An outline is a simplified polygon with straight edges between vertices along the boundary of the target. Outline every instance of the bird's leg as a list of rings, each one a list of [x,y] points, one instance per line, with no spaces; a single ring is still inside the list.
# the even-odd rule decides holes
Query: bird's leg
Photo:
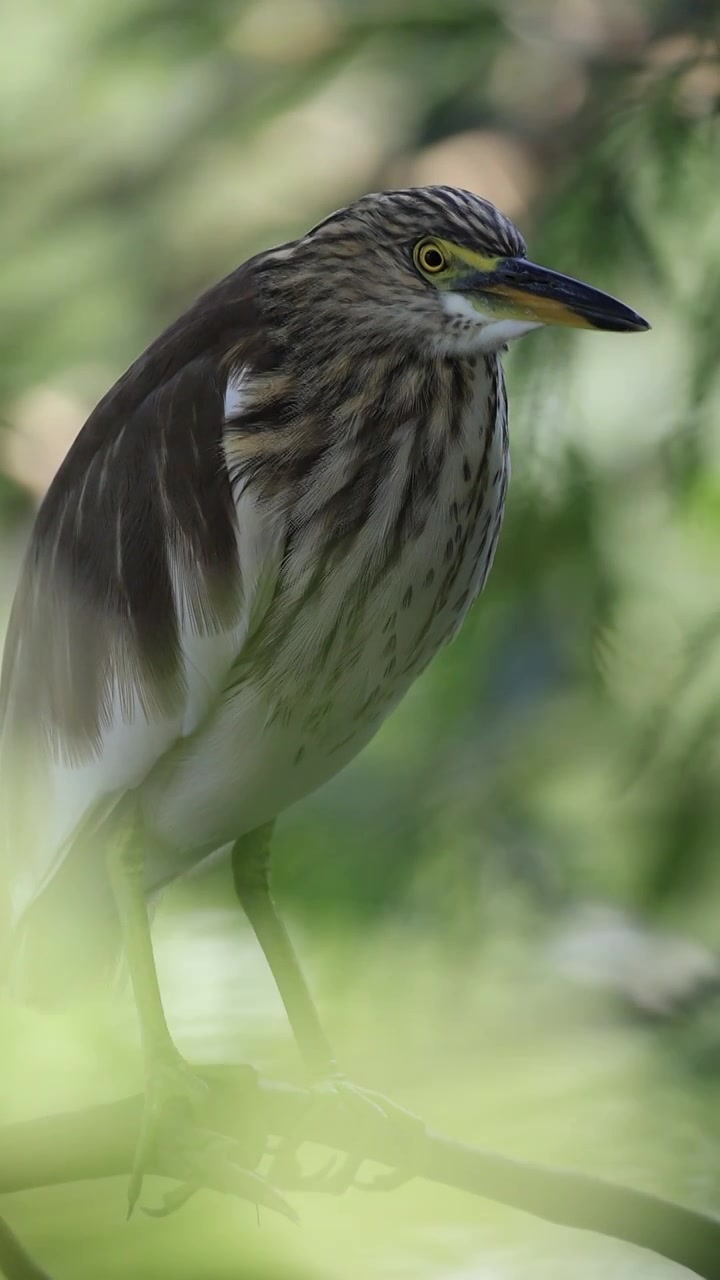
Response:
[[[285,1008],[302,1058],[311,1077],[315,1096],[321,1100],[323,1096],[342,1103],[346,1110],[357,1115],[360,1128],[376,1122],[386,1126],[389,1121],[396,1125],[401,1145],[407,1145],[408,1137],[421,1139],[425,1133],[425,1126],[418,1118],[373,1091],[359,1088],[348,1081],[338,1070],[335,1058],[318,1016],[315,1005],[301,970],[289,935],[275,908],[270,886],[270,843],[273,825],[269,823],[238,839],[233,848],[232,865],[236,893],[267,959]],[[344,1174],[340,1182],[345,1185]]]
[[[145,1100],[141,1128],[128,1190],[128,1217],[140,1194],[144,1173],[151,1160],[153,1167],[185,1182],[187,1194],[178,1193],[175,1198],[178,1206],[196,1186],[207,1185],[266,1206],[294,1219],[292,1208],[265,1181],[248,1170],[247,1165],[257,1163],[264,1145],[264,1135],[249,1134],[247,1144],[235,1143],[194,1123],[209,1097],[209,1089],[176,1049],[167,1025],[159,987],[146,902],[141,828],[126,811],[126,819],[116,825],[113,843],[108,855],[108,868],[117,907],[139,1020],[145,1071]],[[172,1195],[167,1203],[175,1207]]]
[[[172,1040],[165,1017],[158,981],[146,902],[144,875],[144,860],[141,835],[134,823],[126,821],[121,824],[108,855],[108,867],[121,927],[123,940],[139,1019],[143,1050],[146,1063],[156,1061],[174,1063],[182,1060]]]
[[[167,1025],[159,987],[146,902],[142,837],[137,825],[129,816],[117,829],[108,858],[109,873],[117,907],[139,1021],[145,1072],[145,1103],[141,1130],[128,1192],[130,1214],[140,1193],[144,1171],[151,1151],[166,1123],[187,1120],[203,1102],[207,1091],[203,1081],[194,1074],[175,1046]]]
[[[265,955],[283,1002],[301,1057],[313,1080],[334,1076],[337,1069],[332,1051],[321,1025],[313,1000],[297,959],[293,945],[283,922],[278,915],[271,893],[269,872],[270,846],[273,823],[268,823],[239,839],[232,849],[232,869],[236,893]]]

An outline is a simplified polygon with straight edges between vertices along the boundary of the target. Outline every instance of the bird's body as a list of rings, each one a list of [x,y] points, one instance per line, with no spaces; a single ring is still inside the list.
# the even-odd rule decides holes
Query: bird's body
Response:
[[[150,893],[222,846],[273,817],[336,773],[364,746],[435,653],[455,632],[487,577],[500,527],[509,471],[506,399],[499,357],[462,342],[466,321],[449,313],[439,341],[411,328],[379,348],[358,324],[338,369],[337,333],[286,333],[276,322],[272,251],[216,285],[140,358],[95,410],[65,461],[40,512],[11,623],[4,673],[3,813],[17,920],[41,935],[45,981],[56,973],[48,958],[49,911],[81,934],[86,923],[107,945],[113,912],[96,835],[124,793],[135,792],[146,842],[145,878]],[[77,915],[78,880],[94,911]],[[37,949],[26,937],[18,956]]]
[[[175,870],[273,817],[336,773],[365,745],[440,647],[452,637],[484,582],[496,544],[503,509],[509,461],[504,397],[497,357],[443,362],[443,367],[426,371],[428,379],[456,378],[466,383],[466,405],[453,440],[444,422],[422,414],[422,378],[418,377],[419,403],[408,405],[408,418],[394,427],[392,414],[373,458],[351,438],[326,464],[297,479],[293,510],[306,510],[310,519],[296,522],[290,547],[289,514],[278,501],[272,520],[282,552],[273,596],[236,652],[222,689],[195,730],[185,737],[143,789],[143,809],[150,833],[168,850]],[[334,531],[317,529],[317,512],[331,509]],[[344,537],[337,539],[337,503],[346,503]],[[239,519],[254,499],[239,495]]]
[[[648,327],[635,313],[602,293],[527,262],[521,234],[495,207],[470,193],[440,187],[368,195],[291,243],[257,256],[209,291],[149,347],[93,411],[56,476],[38,515],[11,615],[0,692],[0,859],[11,890],[12,967],[26,995],[62,998],[77,980],[97,975],[99,950],[112,955],[121,928],[140,1017],[147,1074],[145,1121],[131,1186],[133,1204],[166,1105],[197,1096],[197,1080],[177,1053],[166,1025],[155,971],[146,897],[232,840],[234,886],[272,966],[304,1059],[314,1074],[331,1074],[334,1061],[268,889],[268,825],[277,814],[332,776],[362,748],[437,651],[451,638],[486,580],[498,538],[509,474],[506,400],[499,355],[508,341],[546,322],[625,331]]]
[[[147,842],[146,879],[150,894],[226,843],[264,823],[335,774],[365,745],[439,648],[453,636],[488,575],[498,536],[509,472],[506,400],[498,357],[443,358],[408,370],[413,392],[397,387],[407,416],[397,421],[392,393],[387,395],[387,421],[370,456],[353,429],[311,469],[298,460],[292,510],[269,476],[265,494],[262,475],[249,487],[243,461],[234,462],[233,413],[252,404],[252,378],[229,378],[223,392],[223,448],[232,482],[234,532],[244,530],[236,565],[223,588],[239,605],[207,626],[208,602],[200,596],[195,614],[178,589],[179,572],[172,576],[180,674],[174,706],[114,688],[101,721],[86,725],[92,739],[68,759],[56,752],[47,760],[42,806],[37,810],[38,772],[7,798],[5,812],[11,820],[14,801],[31,810],[32,845],[23,844],[23,875],[16,880],[21,911],[47,893],[49,908],[72,910],[62,899],[66,882],[76,888],[71,866],[58,876],[64,859],[82,856],[88,842],[73,837],[89,814],[92,835],[126,788],[136,788]],[[85,685],[92,669],[92,619],[76,642],[76,683]],[[83,867],[84,895],[97,902],[107,873],[93,850]],[[464,408],[451,432],[446,418],[450,395],[435,396],[444,381],[464,386]],[[193,551],[179,510],[172,557],[190,566]],[[31,697],[41,697],[54,669],[49,655],[37,659]],[[37,645],[56,647],[59,633],[50,618],[37,631]],[[84,507],[78,498],[65,517],[76,525]],[[106,946],[113,913],[107,912],[100,935]],[[345,525],[341,539],[333,538],[340,507]],[[47,915],[40,911],[37,925],[48,937]],[[316,516],[323,510],[332,527],[323,529]],[[96,875],[100,882],[94,894],[88,881]],[[80,699],[70,683],[67,698]],[[255,545],[247,535],[258,529]]]

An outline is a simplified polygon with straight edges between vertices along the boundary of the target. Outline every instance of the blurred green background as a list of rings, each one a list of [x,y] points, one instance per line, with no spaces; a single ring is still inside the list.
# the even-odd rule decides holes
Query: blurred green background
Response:
[[[492,580],[456,643],[439,657],[365,754],[324,790],[283,817],[276,840],[276,885],[347,1071],[457,1135],[529,1158],[570,1163],[720,1210],[717,965],[719,881],[720,564],[720,22],[716,0],[29,0],[3,8],[0,47],[0,333],[0,589],[4,616],[36,503],[92,405],[141,349],[199,291],[253,252],[293,236],[364,190],[438,182],[471,188],[499,203],[527,235],[531,257],[617,294],[653,322],[646,338],[550,331],[530,336],[507,357],[514,476]],[[503,1278],[680,1275],[628,1247],[560,1231],[450,1192],[411,1186],[389,1197],[299,1198],[301,1231],[205,1194],[169,1223],[124,1222],[124,1188],[111,1183],[15,1196],[7,1214],[59,1280],[117,1276]],[[171,892],[158,920],[158,948],[174,1031],[189,1057],[252,1060],[272,1074],[297,1078],[297,1062],[273,987],[232,899],[228,869],[220,865]],[[7,1118],[126,1092],[140,1078],[132,1017],[93,1007],[50,1019],[2,1005],[1,1113]]]

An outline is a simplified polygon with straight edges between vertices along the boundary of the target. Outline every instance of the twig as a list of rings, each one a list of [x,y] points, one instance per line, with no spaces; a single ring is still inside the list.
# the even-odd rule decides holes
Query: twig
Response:
[[[629,1242],[688,1268],[704,1280],[720,1280],[720,1219],[643,1192],[576,1172],[528,1164],[428,1131],[422,1141],[387,1121],[358,1133],[357,1124],[330,1096],[319,1107],[305,1090],[259,1079],[249,1067],[214,1067],[203,1072],[212,1089],[204,1123],[229,1137],[246,1138],[248,1129],[282,1137],[297,1132],[300,1124],[305,1138],[352,1154],[360,1148],[367,1159],[406,1169],[410,1176],[418,1176],[514,1207],[560,1225],[595,1232]],[[110,1104],[18,1123],[0,1130],[0,1194],[66,1182],[114,1176],[130,1170],[142,1101],[137,1097]],[[42,1273],[36,1270],[8,1272],[13,1280],[40,1280]]]
[[[5,1221],[0,1218],[0,1271],[10,1280],[50,1280],[49,1275],[32,1260]]]

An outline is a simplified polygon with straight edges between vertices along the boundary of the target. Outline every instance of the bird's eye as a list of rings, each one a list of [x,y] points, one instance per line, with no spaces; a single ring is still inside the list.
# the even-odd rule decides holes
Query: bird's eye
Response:
[[[419,268],[427,274],[437,274],[447,266],[447,258],[442,249],[435,242],[422,242],[415,248],[415,261]]]

